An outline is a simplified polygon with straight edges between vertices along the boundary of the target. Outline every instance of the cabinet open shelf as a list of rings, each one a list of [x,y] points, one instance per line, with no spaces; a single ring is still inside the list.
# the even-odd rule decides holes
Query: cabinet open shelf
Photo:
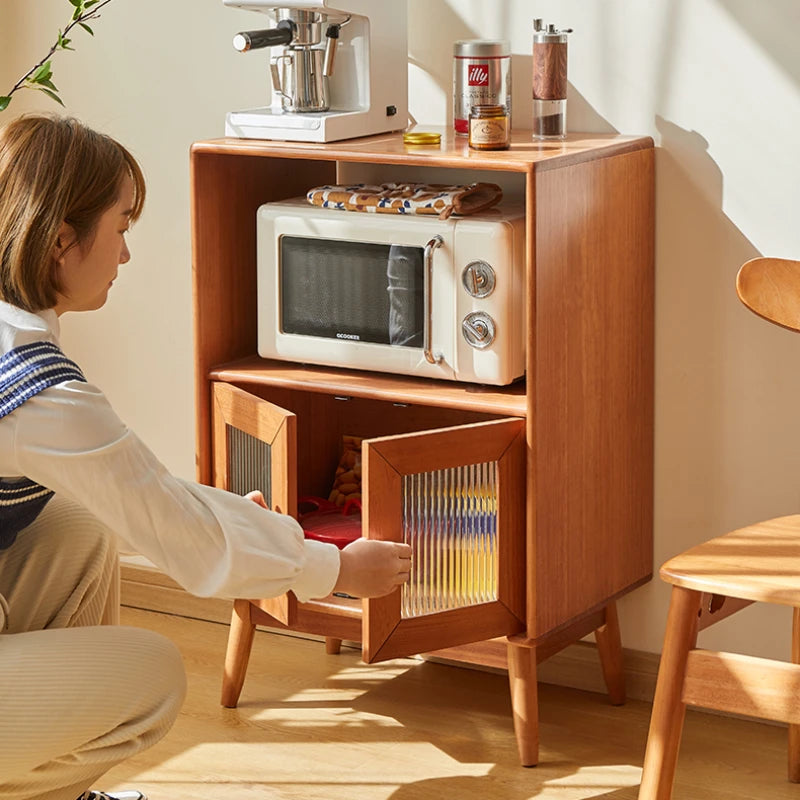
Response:
[[[526,397],[524,379],[504,388],[401,376],[371,372],[321,367],[264,359],[253,356],[212,367],[209,374],[209,379],[244,385],[251,384],[282,387],[312,392],[409,404],[434,405],[441,408],[459,409],[490,414],[524,417],[526,412]]]

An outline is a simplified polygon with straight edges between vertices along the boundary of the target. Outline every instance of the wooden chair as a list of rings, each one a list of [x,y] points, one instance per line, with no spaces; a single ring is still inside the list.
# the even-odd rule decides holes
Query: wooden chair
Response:
[[[673,586],[647,744],[639,800],[668,800],[671,796],[686,707],[690,705],[789,723],[788,777],[791,782],[800,782],[800,514],[751,525],[705,542],[667,561],[659,571],[662,579]],[[762,602],[793,606],[791,663],[724,652],[712,652],[696,648],[698,632],[754,602]],[[800,331],[800,261],[759,258],[744,263],[737,277],[737,292],[744,305],[766,320],[794,331]]]

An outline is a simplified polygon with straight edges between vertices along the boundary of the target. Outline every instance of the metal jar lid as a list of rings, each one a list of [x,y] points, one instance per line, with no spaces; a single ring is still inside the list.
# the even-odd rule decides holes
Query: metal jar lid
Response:
[[[474,58],[499,57],[509,56],[511,52],[510,42],[506,40],[462,40],[454,42],[454,57]]]
[[[413,145],[437,145],[441,143],[441,134],[436,132],[414,131],[411,131],[403,133],[403,140],[404,144]]]

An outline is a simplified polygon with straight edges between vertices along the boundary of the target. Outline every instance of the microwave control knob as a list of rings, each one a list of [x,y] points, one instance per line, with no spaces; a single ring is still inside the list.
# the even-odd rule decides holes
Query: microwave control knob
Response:
[[[462,322],[462,332],[464,337],[468,344],[477,349],[483,349],[491,345],[495,337],[495,324],[493,319],[487,314],[479,312],[474,312],[467,315]]]
[[[470,296],[477,298],[482,298],[491,294],[495,287],[495,273],[492,267],[484,261],[472,261],[464,269],[462,273],[462,284]]]

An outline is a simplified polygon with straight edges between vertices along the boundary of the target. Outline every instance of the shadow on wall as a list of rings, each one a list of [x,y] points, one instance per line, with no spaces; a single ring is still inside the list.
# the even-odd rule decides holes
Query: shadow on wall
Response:
[[[408,0],[409,15],[408,41],[409,63],[426,75],[427,79],[437,87],[446,101],[446,126],[453,126],[453,44],[460,40],[499,38],[493,31],[511,31],[514,25],[511,3],[506,0],[495,0],[492,5],[492,31],[481,30],[469,25],[447,3],[428,0]],[[531,90],[532,56],[514,53],[511,64],[512,80],[512,124],[521,130],[530,128],[532,111]]]
[[[724,494],[718,478],[723,465],[726,431],[721,410],[726,395],[726,351],[730,346],[730,315],[738,312],[734,286],[736,273],[741,263],[758,254],[752,245],[722,212],[722,174],[708,153],[708,142],[697,132],[685,130],[658,116],[655,124],[661,135],[656,164],[656,419],[656,522],[680,531],[691,540],[697,538],[682,525],[688,520],[710,533],[710,524],[718,518]],[[656,543],[663,542],[662,551],[655,554],[658,563],[689,544],[671,531],[656,531]]]
[[[581,93],[570,83],[568,83],[567,96],[567,130],[582,131],[589,131],[595,133],[621,133],[610,122],[597,112]],[[530,97],[527,102],[528,108],[528,121],[532,115],[532,103]],[[532,57],[526,58],[529,76],[532,69]],[[528,88],[530,85],[530,78],[528,78]],[[531,127],[530,123],[523,127]]]
[[[785,446],[775,415],[785,420],[791,412],[780,395],[787,365],[796,359],[798,342],[790,336],[779,337],[742,307],[735,293],[735,278],[741,264],[760,253],[723,212],[723,177],[708,153],[708,143],[699,133],[683,129],[659,116],[655,124],[662,137],[657,153],[656,260],[657,369],[656,524],[670,524],[670,530],[656,531],[656,542],[665,543],[656,558],[667,558],[687,544],[721,533],[718,525],[742,525],[742,508],[731,509],[730,497],[739,495],[746,506],[749,494],[757,501],[759,488],[751,479],[761,461],[768,470],[773,456]],[[774,508],[772,515],[790,511]]]
[[[655,567],[690,546],[750,522],[796,511],[797,493],[787,489],[786,474],[798,475],[797,425],[786,421],[796,419],[797,376],[794,368],[800,349],[800,337],[764,323],[740,304],[735,289],[736,274],[744,262],[761,254],[724,212],[723,174],[708,152],[708,142],[700,133],[682,128],[660,116],[654,123],[660,135],[656,156],[656,294]],[[647,649],[658,649],[648,616],[640,610],[666,604],[669,589],[657,579],[619,603],[623,630],[630,641],[652,642]],[[706,639],[714,647],[723,628]],[[765,641],[775,629],[764,624]]]
[[[757,4],[749,0],[718,0],[719,4],[746,29],[750,38],[758,42],[763,50],[793,80],[796,85],[800,86],[800,48],[798,50],[797,33],[800,28],[800,4],[795,0],[769,0]]]

